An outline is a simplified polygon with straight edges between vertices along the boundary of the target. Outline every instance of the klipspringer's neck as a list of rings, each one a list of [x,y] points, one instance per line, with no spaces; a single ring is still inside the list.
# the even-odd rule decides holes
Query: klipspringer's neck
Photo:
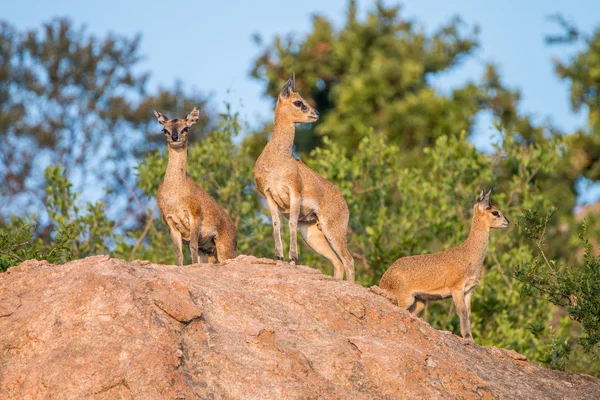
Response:
[[[482,218],[474,211],[471,228],[468,237],[462,246],[466,251],[468,256],[473,262],[482,263],[486,253],[489,241],[489,237],[490,229]]]
[[[165,177],[165,181],[178,181],[186,179],[187,146],[178,149],[174,149],[168,146],[168,163]]]
[[[271,150],[274,150],[281,154],[287,154],[291,155],[294,143],[295,133],[295,123],[289,119],[282,116],[278,116],[276,111],[273,133],[272,136],[267,145]]]

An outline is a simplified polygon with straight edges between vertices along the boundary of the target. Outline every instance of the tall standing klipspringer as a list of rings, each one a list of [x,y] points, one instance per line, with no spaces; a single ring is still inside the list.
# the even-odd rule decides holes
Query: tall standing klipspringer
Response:
[[[183,265],[182,240],[189,242],[192,263],[205,262],[209,260],[222,262],[227,259],[236,257],[237,234],[235,225],[225,211],[188,175],[186,169],[187,159],[188,129],[199,119],[199,111],[197,106],[183,118],[170,120],[160,112],[154,111],[156,117],[163,126],[163,132],[166,136],[168,149],[168,163],[165,177],[158,189],[158,203],[163,220],[169,226],[170,236],[174,246],[178,265]]]
[[[283,248],[281,236],[280,211],[289,218],[290,240],[289,258],[292,263],[297,263],[297,229],[313,250],[330,260],[334,266],[334,278],[343,279],[345,270],[347,280],[354,283],[354,261],[347,248],[347,229],[349,217],[349,211],[344,198],[337,188],[292,155],[296,123],[315,123],[318,119],[318,112],[309,105],[294,89],[294,78],[290,78],[279,95],[276,107],[273,135],[256,162],[254,172],[258,189],[265,198],[271,215],[274,234],[276,259],[283,260]]]

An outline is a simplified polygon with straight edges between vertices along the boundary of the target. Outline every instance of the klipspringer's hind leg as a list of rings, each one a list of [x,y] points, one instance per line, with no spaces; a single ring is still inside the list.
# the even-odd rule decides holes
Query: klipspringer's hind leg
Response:
[[[194,264],[198,263],[199,253],[198,249],[199,247],[199,232],[200,228],[199,223],[192,219],[190,221],[190,237],[189,246],[191,259],[191,263]]]
[[[342,262],[346,274],[346,278],[349,282],[354,283],[355,277],[354,260],[347,248],[347,220],[340,219],[342,220],[330,221],[320,221],[319,226],[321,230],[324,234],[330,246],[334,251]],[[342,277],[339,279],[343,279],[343,275]]]
[[[202,263],[208,263],[209,261],[209,256],[205,252],[201,251],[199,253],[199,262]]]
[[[299,222],[298,229],[301,235],[306,242],[314,251],[328,259],[334,265],[334,279],[343,279],[344,267],[342,262],[330,245],[322,231],[318,227],[317,222]]]
[[[415,298],[415,301],[409,310],[412,314],[419,315],[425,307],[426,305],[426,301],[422,299],[419,298]]]
[[[347,242],[345,234],[343,238],[333,237],[328,241],[334,250],[340,257],[342,260],[344,269],[346,274],[346,278],[350,283],[354,283],[355,279],[355,275],[354,260],[347,248]]]
[[[219,262],[221,263],[228,259],[231,259],[236,257],[235,241],[232,244],[231,240],[226,240],[219,238],[215,240],[215,246],[216,256]]]
[[[415,297],[411,294],[398,294],[397,296],[398,302],[398,306],[403,309],[410,310],[415,302]]]

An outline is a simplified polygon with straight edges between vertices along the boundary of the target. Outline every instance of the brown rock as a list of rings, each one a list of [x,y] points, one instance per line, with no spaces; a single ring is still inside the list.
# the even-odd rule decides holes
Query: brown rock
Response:
[[[31,260],[0,275],[0,399],[182,399],[203,398],[226,399],[288,399],[505,398],[600,398],[600,379],[545,369],[520,359],[518,353],[465,345],[461,338],[436,331],[425,322],[399,309],[386,299],[360,286],[338,281],[305,266],[276,265],[271,261],[242,256],[222,266],[202,264],[180,267],[127,262],[100,255],[57,266]]]

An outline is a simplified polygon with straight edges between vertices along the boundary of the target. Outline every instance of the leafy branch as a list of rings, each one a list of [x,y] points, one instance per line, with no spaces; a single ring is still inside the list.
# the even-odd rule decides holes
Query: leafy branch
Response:
[[[585,250],[582,265],[566,266],[555,260],[549,260],[545,253],[544,244],[548,224],[554,213],[553,209],[540,218],[535,211],[527,210],[518,219],[517,224],[525,235],[535,243],[539,255],[532,261],[520,263],[515,270],[515,278],[523,283],[521,293],[528,296],[541,298],[553,304],[564,308],[571,319],[581,324],[584,333],[579,340],[586,351],[591,351],[600,341],[600,257],[594,256],[592,246],[586,236],[587,224],[583,221],[581,234],[579,236]]]

